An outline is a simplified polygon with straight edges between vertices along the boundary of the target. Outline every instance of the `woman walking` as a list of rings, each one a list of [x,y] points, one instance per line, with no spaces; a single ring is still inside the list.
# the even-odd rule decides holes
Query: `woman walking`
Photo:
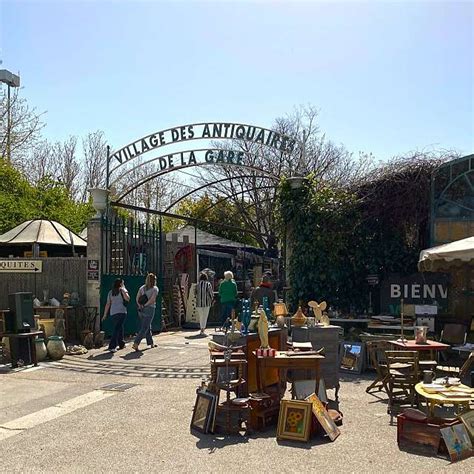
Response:
[[[213,299],[213,291],[212,284],[208,281],[208,277],[205,273],[201,273],[199,279],[196,292],[197,293],[196,304],[196,311],[199,317],[200,327],[200,334],[206,336],[205,330],[210,309]]]
[[[224,280],[220,283],[219,288],[219,294],[221,306],[221,321],[222,329],[229,325],[228,324],[227,319],[231,317],[232,311],[235,307],[237,299],[238,292],[236,283],[234,280],[233,272],[227,270],[224,274]]]
[[[127,314],[127,310],[126,306],[130,299],[128,291],[124,286],[124,282],[121,278],[117,278],[114,282],[113,289],[109,291],[102,321],[106,320],[106,318],[109,313],[112,319],[113,328],[108,350],[113,353],[117,351],[117,347],[122,350],[126,345],[124,339],[124,324]]]
[[[156,347],[153,341],[152,332],[152,324],[155,312],[157,295],[159,291],[156,285],[156,277],[153,273],[149,273],[146,278],[145,283],[138,291],[136,297],[136,302],[138,306],[138,312],[141,322],[141,326],[132,346],[135,351],[139,351],[138,347],[144,336],[147,343],[151,348]]]

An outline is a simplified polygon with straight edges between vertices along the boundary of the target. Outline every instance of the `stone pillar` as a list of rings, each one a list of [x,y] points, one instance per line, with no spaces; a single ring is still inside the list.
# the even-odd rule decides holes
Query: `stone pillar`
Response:
[[[96,215],[88,222],[87,231],[87,253],[88,265],[86,305],[97,307],[100,312],[100,297],[101,277],[103,270],[101,267],[102,257],[102,234],[101,223],[102,215],[105,211],[107,207],[109,191],[105,189],[95,188],[89,190],[93,200],[92,204],[96,211]],[[95,323],[94,333],[100,331],[100,314]],[[91,268],[97,268],[97,274],[95,274]]]

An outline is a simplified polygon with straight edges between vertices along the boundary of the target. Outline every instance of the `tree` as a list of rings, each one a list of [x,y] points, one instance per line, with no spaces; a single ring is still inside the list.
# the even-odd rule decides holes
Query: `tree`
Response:
[[[303,176],[311,174],[318,180],[325,181],[335,186],[344,186],[364,176],[371,167],[373,160],[371,155],[360,154],[357,158],[342,146],[333,144],[321,132],[317,123],[318,113],[316,108],[308,106],[295,109],[293,114],[276,120],[273,129],[279,133],[297,138],[297,144],[291,152],[277,150],[249,141],[233,141],[230,145],[224,146],[220,143],[215,143],[217,147],[244,151],[244,164],[270,172],[278,178],[293,176]],[[270,178],[256,171],[243,170],[235,167],[207,167],[200,174],[200,184],[212,183],[228,177],[227,181],[210,185],[208,192],[214,198],[225,196],[240,212],[243,225],[256,233],[259,245],[267,249],[276,246],[276,224],[274,211],[277,199],[276,192],[278,181]]]
[[[254,246],[258,245],[258,241],[255,235],[248,233],[219,226],[219,222],[227,225],[244,228],[244,224],[238,208],[227,200],[221,200],[213,198],[206,194],[196,200],[188,198],[184,199],[178,206],[177,213],[184,216],[208,221],[209,223],[197,222],[197,227],[206,232],[239,242]]]
[[[97,187],[105,187],[106,181],[107,143],[103,131],[90,132],[82,141],[85,171],[84,171],[82,193],[82,202],[86,202],[88,198],[88,190]]]
[[[32,206],[33,196],[33,189],[25,177],[9,163],[5,159],[0,159],[0,233],[4,233],[24,221],[32,218],[33,214]]]
[[[10,153],[11,161],[18,165],[40,138],[40,133],[45,124],[41,120],[43,113],[38,113],[35,108],[30,107],[25,99],[19,96],[19,88],[10,88],[11,95],[9,104],[6,87],[0,94],[0,157],[8,158],[8,150]],[[9,125],[8,116],[10,112],[10,127]]]

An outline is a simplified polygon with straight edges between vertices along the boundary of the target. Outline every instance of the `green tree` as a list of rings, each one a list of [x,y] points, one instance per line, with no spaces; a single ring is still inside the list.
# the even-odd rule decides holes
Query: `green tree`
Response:
[[[221,198],[212,198],[207,193],[195,201],[189,198],[183,200],[178,206],[177,213],[184,216],[204,220],[208,223],[200,222],[197,223],[197,227],[202,230],[224,238],[250,245],[257,246],[257,241],[252,233],[226,228],[218,224],[225,224],[245,229],[246,226],[241,214],[236,206],[228,201]]]
[[[33,189],[21,172],[16,169],[9,163],[6,160],[0,159],[0,233],[4,233],[24,221],[32,218],[33,212],[31,205],[33,198]]]

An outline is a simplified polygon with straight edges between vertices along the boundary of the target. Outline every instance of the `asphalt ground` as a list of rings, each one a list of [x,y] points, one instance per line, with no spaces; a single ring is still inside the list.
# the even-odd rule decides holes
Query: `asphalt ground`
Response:
[[[0,374],[0,472],[108,472],[198,472],[215,473],[227,470],[240,473],[267,472],[281,473],[334,472],[474,472],[474,457],[451,465],[447,459],[399,451],[396,440],[396,425],[391,423],[386,411],[386,398],[367,395],[365,390],[373,375],[350,376],[342,374],[339,409],[345,417],[340,436],[333,442],[317,436],[306,443],[276,441],[275,428],[248,436],[220,436],[191,433],[189,428],[197,387],[209,371],[208,362],[207,339],[195,338],[193,332],[169,332],[154,337],[158,347],[138,353],[132,352],[129,347],[112,355],[102,349],[93,350],[83,356],[67,356],[59,362],[41,364],[41,369],[29,369]],[[113,383],[135,384],[123,392],[104,391],[100,388]],[[328,390],[329,399],[334,391]]]

